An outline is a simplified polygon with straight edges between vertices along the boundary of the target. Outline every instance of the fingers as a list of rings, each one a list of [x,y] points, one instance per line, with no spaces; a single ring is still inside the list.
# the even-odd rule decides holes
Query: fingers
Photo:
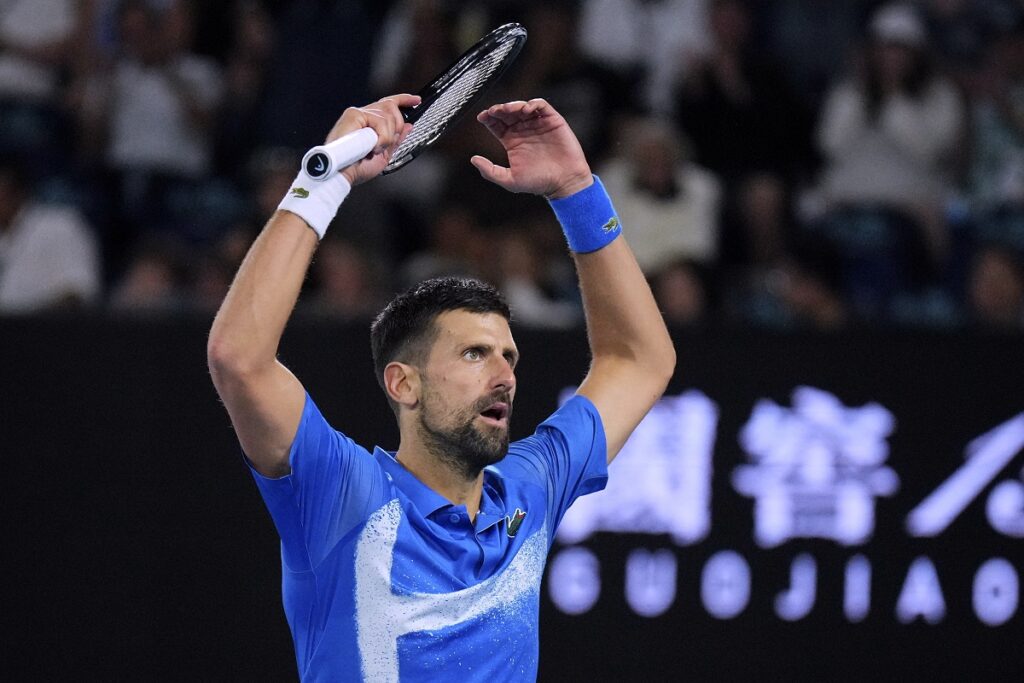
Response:
[[[478,155],[474,155],[470,161],[479,172],[483,178],[500,186],[505,189],[510,189],[512,182],[512,175],[510,169],[505,167],[499,166],[487,159]]]
[[[522,110],[523,117],[543,116],[555,113],[553,108],[547,101],[542,98],[537,98],[530,100]]]
[[[373,129],[377,134],[378,139],[377,143],[371,151],[370,156],[382,153],[387,149],[397,143],[398,135],[395,130],[395,123],[392,117],[384,110],[373,107],[359,108],[363,115],[362,126]]]
[[[515,101],[491,106],[477,116],[477,120],[484,125],[492,135],[501,141],[511,128],[517,132],[542,131],[558,124],[559,116],[552,106],[544,99],[538,98],[528,101]]]
[[[383,98],[378,104],[386,121],[391,125],[391,137],[389,143],[382,140],[375,151],[386,152],[394,151],[413,127],[406,123],[400,109],[411,107],[419,104],[421,100],[420,95],[400,94]]]
[[[386,98],[360,110],[364,115],[363,126],[372,128],[378,134],[378,144],[373,148],[372,154],[383,153],[387,150],[397,145],[404,129],[405,122],[402,116],[398,99]]]
[[[398,94],[383,98],[383,101],[394,101],[399,107],[406,108],[412,107],[417,105],[420,103],[421,99],[419,95],[405,94]]]
[[[488,120],[502,123],[505,127],[513,125],[522,119],[521,113],[528,103],[519,101],[490,106],[484,113]],[[486,121],[483,121],[487,125]]]
[[[378,154],[397,145],[405,127],[405,122],[400,109],[418,105],[421,98],[417,95],[399,94],[384,98],[365,107],[347,108],[328,136],[328,142],[354,130],[370,127],[377,133],[378,143],[372,151],[371,155]]]
[[[516,101],[493,105],[479,115],[478,120],[486,125],[491,121],[501,121],[506,127],[537,116],[543,116],[554,113],[554,109],[542,97],[528,101]]]
[[[492,135],[500,140],[509,127],[498,119],[490,115],[489,110],[482,112],[477,116],[477,120],[485,126]]]

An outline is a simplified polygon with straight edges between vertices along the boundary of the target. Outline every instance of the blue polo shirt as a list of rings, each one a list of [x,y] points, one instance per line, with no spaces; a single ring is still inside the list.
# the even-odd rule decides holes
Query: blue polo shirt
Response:
[[[557,526],[570,504],[580,495],[603,489],[607,478],[605,436],[598,411],[588,399],[579,395],[568,401],[529,437],[510,444],[508,456],[485,470],[481,503],[476,519],[470,520],[464,505],[454,505],[415,478],[389,453],[378,448],[372,454],[329,426],[309,395],[289,456],[292,473],[274,480],[252,472],[281,538],[284,608],[292,634],[302,681],[370,681],[374,683],[455,680],[462,682],[535,681],[538,662],[539,590],[547,553]]]

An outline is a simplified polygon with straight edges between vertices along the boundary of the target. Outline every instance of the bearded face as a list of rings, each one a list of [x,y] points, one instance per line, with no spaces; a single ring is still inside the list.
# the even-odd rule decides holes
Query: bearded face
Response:
[[[433,388],[424,377],[422,400],[418,426],[423,443],[433,455],[464,475],[468,479],[476,477],[482,469],[503,459],[507,453],[509,442],[509,430],[512,408],[511,395],[504,390],[461,405],[454,405]]]
[[[406,405],[404,430],[415,431],[415,436],[408,434],[410,442],[420,444],[433,460],[469,480],[479,476],[483,468],[504,459],[508,449],[511,408],[516,388],[514,371],[519,355],[512,338],[507,319],[496,313],[477,313],[460,309],[440,313],[435,320],[435,335],[426,358],[418,361],[406,376],[411,379],[402,386],[417,391]]]

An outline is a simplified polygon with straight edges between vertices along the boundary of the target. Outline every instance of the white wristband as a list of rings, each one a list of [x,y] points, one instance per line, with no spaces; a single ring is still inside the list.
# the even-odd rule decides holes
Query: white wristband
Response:
[[[289,190],[277,208],[299,215],[317,234],[319,239],[323,239],[329,225],[335,216],[340,206],[351,190],[351,185],[345,176],[339,171],[321,182],[313,179],[301,169]]]

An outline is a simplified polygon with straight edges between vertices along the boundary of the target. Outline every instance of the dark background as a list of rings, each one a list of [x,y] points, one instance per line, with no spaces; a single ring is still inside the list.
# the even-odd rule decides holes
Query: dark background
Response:
[[[839,679],[1024,680],[1024,606],[1003,626],[987,627],[972,613],[970,585],[981,563],[1002,556],[1024,575],[1024,542],[995,533],[985,519],[983,500],[991,486],[938,538],[914,539],[904,531],[905,515],[961,465],[966,443],[1024,410],[1024,336],[853,331],[835,335],[791,335],[710,330],[675,335],[680,363],[669,393],[698,388],[717,403],[721,412],[716,441],[711,534],[699,544],[677,548],[668,537],[600,533],[585,541],[601,560],[602,594],[592,611],[573,618],[555,609],[543,588],[541,680],[806,680]],[[205,362],[206,319],[163,321],[93,317],[0,319],[0,440],[3,456],[4,642],[0,668],[6,680],[293,680],[296,666],[281,604],[277,536],[239,455],[231,427],[208,378]],[[878,499],[876,534],[864,547],[844,548],[829,541],[793,541],[766,551],[752,542],[753,501],[733,491],[728,476],[745,457],[735,436],[762,396],[790,406],[792,390],[801,384],[826,389],[851,407],[877,400],[897,416],[888,463],[901,477],[897,495]],[[365,327],[299,320],[287,332],[280,356],[301,378],[328,418],[364,445],[397,445],[391,415],[373,378]],[[515,331],[522,355],[515,429],[521,437],[554,408],[558,392],[582,378],[587,362],[584,334]],[[679,560],[677,600],[657,618],[639,618],[626,604],[623,587],[625,557],[634,548],[671,548]],[[750,564],[753,588],[749,606],[732,621],[709,617],[700,600],[700,572],[707,559],[721,549],[735,550]],[[948,610],[941,624],[900,624],[893,611],[909,565],[923,555],[936,566]],[[818,562],[818,600],[808,617],[784,623],[773,613],[773,597],[789,585],[790,562],[803,551]],[[872,563],[871,611],[863,623],[849,624],[842,614],[842,568],[858,552]],[[1020,477],[1020,454],[996,480]]]

